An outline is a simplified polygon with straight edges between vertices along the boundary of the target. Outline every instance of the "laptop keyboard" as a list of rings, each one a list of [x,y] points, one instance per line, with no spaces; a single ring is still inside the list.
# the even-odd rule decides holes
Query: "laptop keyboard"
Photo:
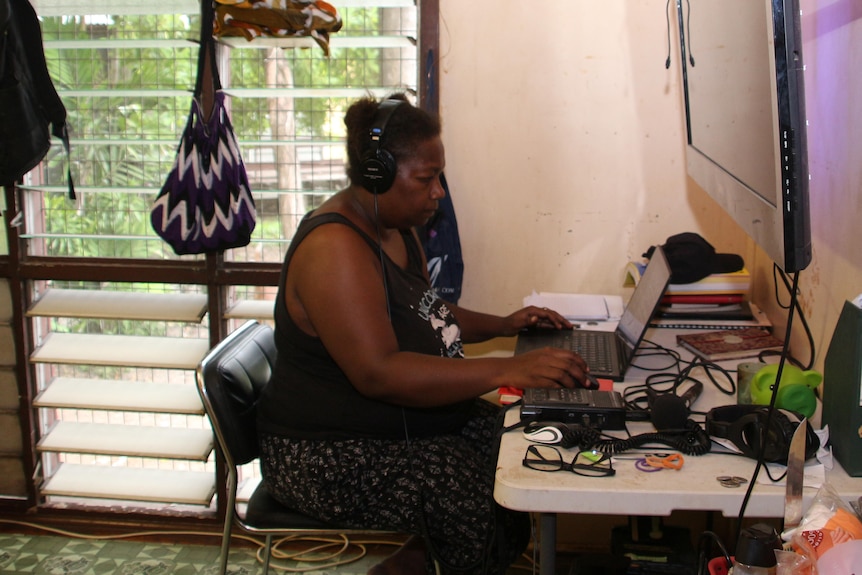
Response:
[[[605,373],[610,372],[613,368],[612,356],[614,352],[612,345],[613,341],[611,337],[605,338],[595,337],[595,334],[584,333],[574,330],[564,341],[564,348],[579,354],[587,363],[592,371],[596,372]]]

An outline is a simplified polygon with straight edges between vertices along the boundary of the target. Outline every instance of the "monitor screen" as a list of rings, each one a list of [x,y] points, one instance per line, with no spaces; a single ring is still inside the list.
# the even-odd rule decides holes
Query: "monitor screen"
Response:
[[[808,196],[808,179],[800,21],[798,0],[689,0],[678,3],[678,9],[687,128],[687,173],[722,206],[726,211],[780,267],[789,272],[801,270],[810,263],[811,253]]]

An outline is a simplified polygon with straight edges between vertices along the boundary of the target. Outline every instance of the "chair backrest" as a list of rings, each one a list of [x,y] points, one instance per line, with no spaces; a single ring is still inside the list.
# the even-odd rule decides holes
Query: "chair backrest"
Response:
[[[257,436],[255,405],[261,391],[269,379],[275,364],[277,354],[272,329],[267,325],[254,321],[249,321],[213,348],[200,363],[197,370],[197,386],[206,412],[209,417],[218,443],[229,465],[242,465],[257,458],[259,451]]]

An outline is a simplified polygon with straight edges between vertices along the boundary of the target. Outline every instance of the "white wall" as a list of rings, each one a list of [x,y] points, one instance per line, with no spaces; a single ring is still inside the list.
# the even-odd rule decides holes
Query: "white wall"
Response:
[[[679,66],[666,67],[668,32],[663,0],[622,1],[558,0],[543,3],[541,16],[524,6],[500,9],[505,3],[482,0],[470,3],[441,1],[441,107],[447,156],[447,175],[453,194],[467,266],[462,304],[501,312],[515,308],[530,290],[622,293],[624,263],[674,233],[699,229],[695,218],[699,208],[687,195]],[[676,59],[676,35],[671,45]]]
[[[629,296],[622,284],[624,263],[674,233],[697,230],[720,250],[740,253],[755,273],[755,301],[765,306],[779,325],[786,314],[772,302],[772,264],[685,173],[684,130],[675,16],[671,16],[671,68],[665,70],[668,42],[664,0],[547,0],[540,4],[476,0],[469,2],[441,0],[441,103],[447,159],[447,175],[457,212],[466,267],[462,305],[501,314],[515,309],[530,290],[617,293]],[[857,249],[862,208],[862,146],[858,71],[862,69],[862,3],[857,0],[803,0],[812,202],[814,261],[801,276],[803,302],[815,332],[819,354],[824,353],[843,302],[862,291],[862,249]]]

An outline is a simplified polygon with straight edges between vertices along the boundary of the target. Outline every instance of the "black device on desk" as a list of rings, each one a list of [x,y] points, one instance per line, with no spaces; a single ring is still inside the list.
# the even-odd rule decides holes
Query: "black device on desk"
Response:
[[[521,421],[529,420],[557,421],[567,423],[575,423],[599,429],[617,430],[626,429],[626,407],[621,394],[615,391],[606,391],[577,388],[573,389],[565,388],[554,389],[536,388],[527,388],[524,392],[521,408]]]

